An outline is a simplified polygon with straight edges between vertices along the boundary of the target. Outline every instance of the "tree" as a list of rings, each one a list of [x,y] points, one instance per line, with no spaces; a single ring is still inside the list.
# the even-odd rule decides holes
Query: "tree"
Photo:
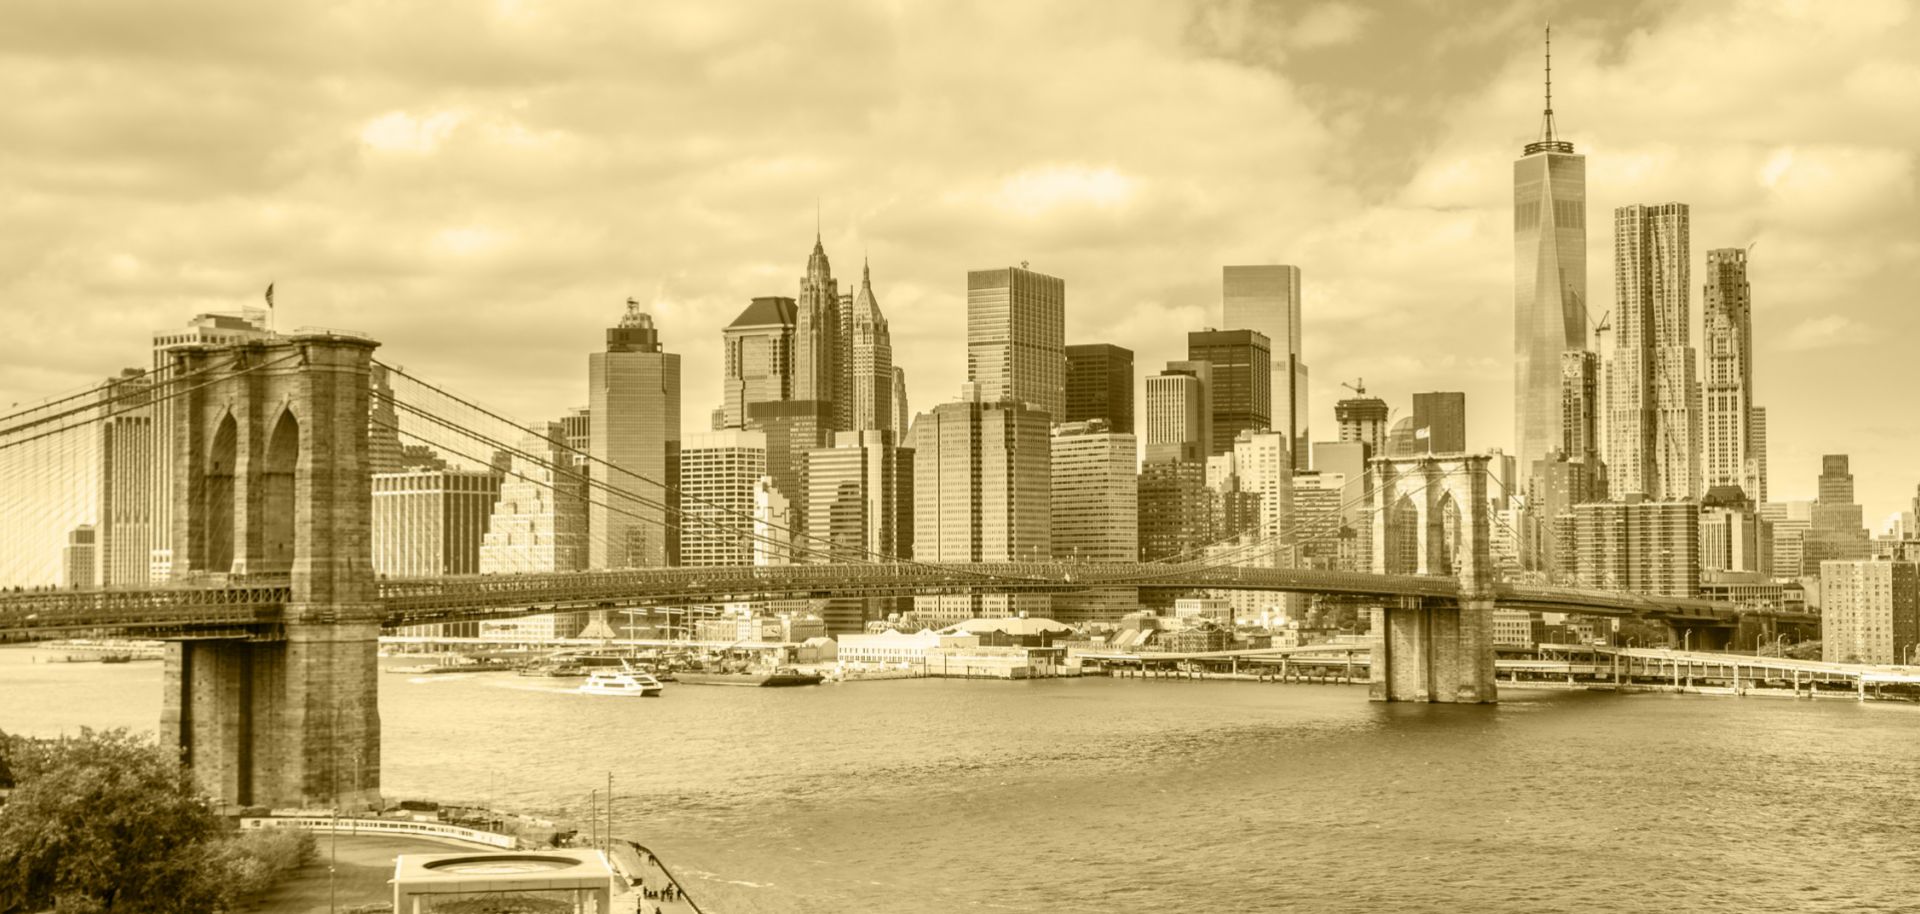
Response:
[[[221,825],[182,764],[151,742],[119,729],[102,732],[83,730],[80,738],[52,746],[31,776],[23,776],[0,819],[0,912],[117,910],[183,914],[223,908],[223,889],[210,872],[210,841]]]

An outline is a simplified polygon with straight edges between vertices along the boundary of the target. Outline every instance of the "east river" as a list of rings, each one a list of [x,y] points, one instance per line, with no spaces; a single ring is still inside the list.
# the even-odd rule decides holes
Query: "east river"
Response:
[[[488,801],[501,807],[585,814],[589,793],[614,776],[616,832],[651,845],[713,914],[800,911],[1497,911],[1909,911],[1920,909],[1920,707],[1896,703],[1509,691],[1497,707],[1373,705],[1360,687],[1091,679],[1021,683],[938,680],[854,683],[794,690],[670,685],[658,700],[572,695],[570,684],[498,674],[381,677],[386,796]],[[37,735],[120,725],[152,730],[158,723],[160,664],[31,664],[34,650],[0,649],[0,729]]]

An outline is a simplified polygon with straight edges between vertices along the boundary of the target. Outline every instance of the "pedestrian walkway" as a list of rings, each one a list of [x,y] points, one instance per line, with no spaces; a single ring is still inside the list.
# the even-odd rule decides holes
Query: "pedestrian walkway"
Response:
[[[616,839],[612,846],[610,860],[616,871],[626,878],[631,887],[624,894],[616,895],[613,906],[615,914],[701,914],[700,908],[679,891],[680,887],[652,853],[638,844]]]

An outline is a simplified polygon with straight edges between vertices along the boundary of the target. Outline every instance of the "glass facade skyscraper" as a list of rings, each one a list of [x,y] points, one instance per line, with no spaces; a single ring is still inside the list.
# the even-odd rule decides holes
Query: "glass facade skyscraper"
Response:
[[[978,398],[984,402],[1009,401],[1028,404],[1046,413],[1054,423],[1065,417],[1064,282],[1058,278],[1028,270],[1024,266],[968,272],[968,380],[978,385]]]
[[[1255,330],[1268,337],[1271,371],[1269,416],[1272,429],[1288,433],[1292,455],[1304,455],[1308,434],[1308,370],[1302,356],[1301,312],[1301,270],[1291,265],[1223,266],[1222,303],[1222,328]]]

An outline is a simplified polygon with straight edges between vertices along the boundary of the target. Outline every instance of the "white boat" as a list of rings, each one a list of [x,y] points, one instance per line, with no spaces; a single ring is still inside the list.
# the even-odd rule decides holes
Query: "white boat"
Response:
[[[597,670],[592,672],[585,683],[579,687],[578,692],[585,694],[649,697],[658,696],[663,689],[662,683],[654,677],[643,672],[606,670]]]

